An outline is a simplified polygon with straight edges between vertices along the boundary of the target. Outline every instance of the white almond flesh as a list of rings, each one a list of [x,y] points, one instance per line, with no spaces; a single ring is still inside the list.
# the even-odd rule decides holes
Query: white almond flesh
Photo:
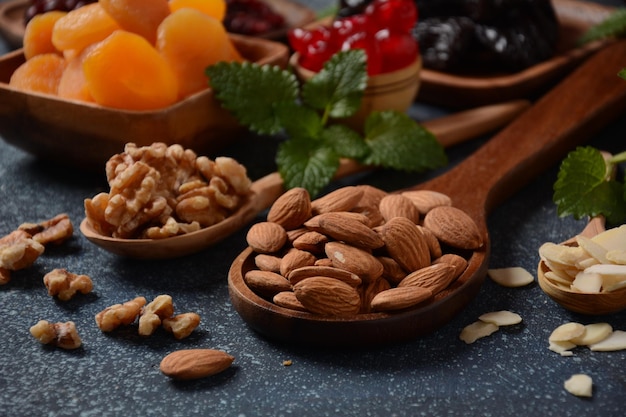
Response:
[[[611,288],[617,287],[621,287],[621,285],[626,279],[626,265],[598,264],[585,269],[585,273],[592,273],[599,274],[602,278],[603,283],[603,287],[605,291],[611,291],[610,287]]]
[[[575,238],[579,246],[580,247],[591,256],[596,259],[601,263],[607,263],[606,255],[607,251],[604,247],[590,239],[584,236],[580,235]]]
[[[550,342],[549,345],[549,349],[554,352],[558,353],[562,356],[572,356],[574,352],[571,352],[571,349],[575,348],[577,346],[575,344],[568,341],[563,341],[565,342]]]
[[[598,343],[592,344],[589,347],[590,350],[595,351],[615,351],[622,350],[626,349],[626,332],[619,330],[615,330],[606,338]]]
[[[522,318],[519,314],[509,311],[503,310],[494,312],[486,313],[480,316],[479,319],[484,322],[495,324],[497,326],[503,326],[514,325],[522,322]]]
[[[509,267],[507,268],[488,269],[488,274],[491,279],[498,284],[507,287],[519,287],[527,285],[534,281],[534,276],[522,267]]]
[[[575,266],[578,260],[585,256],[585,252],[582,248],[575,246],[571,246],[556,244],[551,242],[543,243],[539,250],[539,254],[542,259],[561,266],[562,267],[570,267]]]
[[[493,323],[489,323],[479,320],[465,327],[461,332],[460,337],[465,343],[470,344],[481,338],[488,336],[497,331],[499,327]]]
[[[607,338],[613,331],[612,326],[608,323],[594,323],[585,325],[585,330],[581,336],[572,339],[571,342],[577,345],[582,346],[586,346],[598,343]]]
[[[580,336],[584,333],[585,329],[585,325],[575,322],[568,322],[556,328],[549,337],[549,342],[557,342],[570,341],[575,338]]]
[[[568,276],[564,276],[554,271],[548,271],[544,274],[546,278],[555,283],[563,285],[565,287],[569,288],[572,282],[572,279]]]
[[[592,378],[585,374],[573,374],[569,379],[564,382],[564,388],[570,393],[576,396],[583,397],[592,397],[592,389],[593,383]]]
[[[606,253],[607,260],[611,263],[621,265],[626,265],[626,250],[611,250]]]
[[[583,293],[597,293],[601,291],[603,284],[603,278],[600,274],[587,272],[583,271],[577,275],[571,285],[571,289]]]
[[[587,257],[581,259],[577,262],[576,267],[581,270],[583,270],[589,267],[600,263],[599,262],[596,258],[591,257]]]
[[[621,250],[626,251],[626,224],[618,227],[607,230],[593,237],[592,240],[603,247],[608,251],[617,250]]]

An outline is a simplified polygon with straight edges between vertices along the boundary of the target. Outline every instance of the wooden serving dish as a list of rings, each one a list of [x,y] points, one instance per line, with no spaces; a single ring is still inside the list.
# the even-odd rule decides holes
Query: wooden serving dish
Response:
[[[101,171],[110,156],[122,152],[125,144],[131,142],[144,146],[159,141],[169,144],[178,143],[199,153],[205,154],[218,149],[243,130],[232,115],[220,105],[209,88],[168,107],[153,111],[130,111],[107,108],[93,104],[72,100],[65,100],[49,95],[22,91],[11,87],[7,84],[12,73],[24,61],[23,50],[16,50],[0,58],[0,135],[9,143],[44,159],[92,171]],[[261,64],[272,64],[285,68],[288,60],[288,47],[281,43],[264,39],[231,34],[234,44],[247,60]]]
[[[583,1],[571,0],[552,0],[560,25],[560,39],[555,57],[519,72],[511,74],[500,74],[488,73],[477,75],[461,75],[436,71],[426,68],[421,71],[422,81],[418,101],[456,108],[463,108],[510,100],[516,98],[529,98],[544,91],[560,79],[584,59],[602,46],[603,42],[594,42],[582,47],[576,47],[576,42],[587,29],[603,20],[613,12],[614,8]]]

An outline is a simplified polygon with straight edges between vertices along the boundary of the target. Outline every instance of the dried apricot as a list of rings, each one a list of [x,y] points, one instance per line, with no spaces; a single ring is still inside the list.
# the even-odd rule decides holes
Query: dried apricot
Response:
[[[191,8],[197,10],[222,22],[226,14],[227,5],[225,0],[170,0],[169,4],[171,13],[183,8]]]
[[[83,68],[84,59],[95,46],[95,45],[86,48],[81,54],[70,59],[66,59],[67,65],[60,79],[57,93],[60,98],[71,99],[90,102],[94,101],[89,91]]]
[[[140,35],[147,39],[150,43],[154,44],[156,37],[157,28],[164,18],[170,14],[170,8],[167,0],[100,0],[99,2],[104,10],[106,10],[120,26],[123,29]]]
[[[56,22],[52,34],[52,43],[57,49],[62,51],[70,49],[79,51],[92,44],[100,41],[104,39],[120,27],[107,12],[101,7],[99,3],[91,3],[67,13]]]
[[[22,90],[32,91],[50,94],[56,94],[61,76],[66,66],[65,58],[55,53],[48,53],[46,54],[39,54],[28,60],[18,67],[13,73],[8,84],[12,87]]]
[[[59,19],[67,14],[66,12],[56,11],[51,11],[46,13],[36,15],[29,21],[25,28],[23,39],[23,50],[25,58],[29,59],[36,55],[44,53],[54,53],[58,51],[52,42],[52,33],[54,25]]]
[[[174,103],[178,96],[176,77],[165,60],[146,39],[136,34],[119,29],[94,47],[85,57],[83,67],[88,88],[96,103],[110,107],[134,110],[147,110],[165,107]]]
[[[205,74],[205,69],[219,61],[241,61],[242,58],[232,43],[222,23],[216,19],[190,8],[184,8],[172,13],[163,21],[158,30],[156,48],[173,70],[178,81],[179,97],[184,97],[208,87],[208,80]]]

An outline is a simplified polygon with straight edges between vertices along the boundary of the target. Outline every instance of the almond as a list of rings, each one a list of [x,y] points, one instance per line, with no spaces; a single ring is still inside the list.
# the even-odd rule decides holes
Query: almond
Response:
[[[357,206],[379,206],[380,202],[387,194],[387,192],[371,185],[364,184],[362,185],[357,185],[356,188],[363,191],[362,196]]]
[[[250,270],[244,274],[244,279],[247,285],[256,293],[263,297],[271,298],[276,294],[282,291],[287,291],[291,290],[291,285],[285,277],[277,273],[268,271],[254,270]]]
[[[315,254],[322,253],[324,246],[329,240],[327,236],[321,233],[314,231],[310,231],[301,235],[294,240],[292,244],[296,249],[305,250]]]
[[[423,222],[423,226],[432,231],[435,236],[442,242],[456,248],[473,250],[480,248],[483,244],[483,239],[476,224],[470,216],[460,209],[450,206],[442,206],[434,208],[427,213]]]
[[[320,227],[320,221],[325,218],[331,218],[335,221],[341,221],[345,219],[350,220],[356,220],[366,225],[370,224],[369,218],[365,215],[360,213],[344,211],[339,211],[337,212],[331,212],[319,214],[314,216],[305,222],[304,225],[308,230],[318,230]]]
[[[293,291],[284,291],[277,294],[273,297],[273,301],[276,305],[293,310],[300,311],[308,311],[297,298]]]
[[[407,273],[393,258],[385,256],[380,256],[376,258],[382,263],[383,267],[383,272],[382,276],[392,283],[396,285],[406,277]]]
[[[269,210],[267,216],[267,221],[277,223],[284,227],[287,230],[292,230],[302,226],[303,223],[310,218],[312,212],[310,195],[306,189],[300,187],[296,187],[289,190],[279,197],[273,204]]]
[[[260,270],[273,272],[278,273],[280,272],[280,266],[281,258],[273,255],[263,254],[259,254],[254,257],[255,264]]]
[[[315,314],[346,317],[355,315],[359,312],[361,303],[359,294],[355,288],[343,282],[333,278],[321,277],[312,277],[303,280],[294,285],[293,289],[297,299],[310,311]]]
[[[260,222],[251,226],[246,236],[246,240],[248,244],[255,252],[262,253],[273,253],[279,251],[287,241],[287,234],[284,228],[277,223],[267,222]]]
[[[451,206],[452,202],[450,197],[442,193],[430,190],[415,190],[403,192],[402,195],[411,200],[421,214],[424,215],[434,208],[441,206]]]
[[[405,217],[412,221],[416,225],[420,219],[420,214],[416,206],[412,203],[410,199],[400,194],[391,194],[384,197],[380,202],[379,209],[386,222],[395,217]]]
[[[362,249],[340,242],[329,242],[325,247],[325,252],[327,256],[331,260],[334,267],[340,268],[354,273],[366,282],[381,276],[383,271],[383,266],[372,254]]]
[[[292,270],[305,266],[315,265],[316,257],[309,252],[301,250],[295,248],[291,248],[285,255],[281,260],[280,269],[280,273],[283,277],[287,277]]]
[[[398,287],[412,286],[416,286],[429,289],[435,295],[447,287],[457,278],[455,267],[445,263],[438,263],[422,268],[407,275],[398,285]]]
[[[411,286],[399,287],[388,289],[377,294],[371,301],[371,308],[375,311],[390,311],[399,310],[412,307],[425,301],[432,297],[432,293],[429,289]]]
[[[417,227],[419,232],[422,234],[427,245],[432,259],[436,259],[442,256],[442,249],[438,239],[430,230],[422,226],[418,225]]]
[[[384,243],[381,237],[372,229],[360,221],[350,217],[338,215],[340,213],[329,213],[319,216],[318,226],[313,229],[336,240],[345,242],[351,245],[367,249],[374,249],[382,247]]]
[[[363,287],[362,291],[361,302],[361,313],[367,313],[371,312],[371,302],[376,295],[383,291],[391,289],[391,284],[385,278],[381,277],[372,281]]]
[[[412,221],[403,217],[394,217],[381,227],[381,234],[386,248],[390,256],[407,271],[413,271],[424,267],[430,265],[431,261],[429,248],[423,236]]]
[[[456,278],[458,278],[465,270],[467,268],[468,262],[466,259],[461,256],[456,254],[448,253],[449,254],[444,254],[440,257],[434,260],[432,264],[441,263],[445,263],[453,266],[455,269]]]
[[[235,358],[223,351],[211,349],[186,349],[173,352],[163,358],[160,364],[160,369],[162,373],[174,379],[185,380],[197,379],[217,374],[225,370],[230,367]]]
[[[349,271],[329,266],[305,266],[291,271],[287,277],[290,283],[293,285],[302,280],[310,277],[319,276],[337,279],[346,283],[354,287],[361,285],[362,281],[357,275]]]
[[[317,199],[312,202],[312,209],[314,214],[318,214],[339,211],[349,211],[354,207],[355,207],[360,200],[363,194],[363,189],[352,186],[346,186],[338,189],[324,196]]]

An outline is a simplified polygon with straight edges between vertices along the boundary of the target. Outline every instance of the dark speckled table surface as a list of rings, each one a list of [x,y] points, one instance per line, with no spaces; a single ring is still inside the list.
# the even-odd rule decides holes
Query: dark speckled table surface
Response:
[[[457,316],[432,334],[402,344],[357,350],[317,349],[269,341],[246,326],[230,303],[226,278],[231,261],[245,248],[245,228],[218,245],[199,254],[171,261],[132,261],[112,255],[89,243],[78,231],[66,245],[46,251],[31,268],[15,273],[10,283],[0,287],[0,416],[175,416],[208,415],[242,417],[261,416],[592,416],[618,417],[626,415],[626,352],[594,352],[578,347],[570,358],[548,351],[548,336],[555,327],[571,320],[586,323],[607,321],[616,329],[626,330],[626,312],[600,317],[584,316],[568,312],[549,299],[536,284],[514,289],[501,287],[487,279],[476,298]],[[41,221],[63,211],[69,214],[76,228],[83,217],[83,199],[104,190],[102,175],[88,176],[46,163],[0,140],[0,234],[5,235],[23,222]],[[584,222],[558,217],[551,199],[557,168],[555,164],[490,213],[488,223],[492,241],[490,268],[520,266],[536,274],[539,246],[546,241],[559,242],[583,229]],[[163,332],[146,339],[138,337],[134,326],[105,335],[95,326],[94,314],[108,306],[141,295],[149,299],[164,293],[172,295],[177,311],[195,311],[203,318],[200,327],[188,338],[179,342]],[[217,376],[195,381],[174,382],[159,372],[159,363],[166,354],[182,348],[212,348],[225,350],[237,358],[231,368]],[[95,286],[93,293],[62,303],[48,296],[41,278],[48,270],[60,267],[92,276]],[[247,164],[250,175],[255,179],[274,169],[272,162],[277,139],[243,138],[220,152]],[[29,328],[39,320],[76,322],[84,345],[74,352],[41,346],[29,333]],[[460,330],[483,313],[505,309],[521,314],[523,322],[468,345],[459,339]],[[614,152],[625,150],[626,113],[587,141],[592,146]],[[346,183],[368,183],[390,190],[420,181],[422,177],[382,171],[349,179]],[[586,373],[594,379],[593,398],[578,398],[564,391],[563,382],[575,373]],[[448,150],[451,164],[461,160],[488,138],[481,138]],[[429,118],[441,110],[417,104],[410,114],[418,118]],[[618,6],[621,2],[602,2]]]

